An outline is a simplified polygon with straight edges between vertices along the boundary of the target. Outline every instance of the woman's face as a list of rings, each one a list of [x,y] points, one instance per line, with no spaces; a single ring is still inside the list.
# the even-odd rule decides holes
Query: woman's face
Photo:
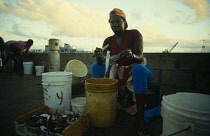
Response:
[[[112,16],[109,21],[112,31],[116,34],[121,34],[124,30],[125,26],[125,22],[123,20],[120,16]]]

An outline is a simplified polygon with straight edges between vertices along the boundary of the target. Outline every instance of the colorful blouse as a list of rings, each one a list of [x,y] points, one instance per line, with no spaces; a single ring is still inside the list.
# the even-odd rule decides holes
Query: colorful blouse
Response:
[[[141,36],[142,36],[140,32],[139,31],[134,29],[135,30],[125,30],[122,41],[121,41],[120,45],[117,44],[115,35],[109,37],[105,39],[104,43],[105,45],[109,44],[108,50],[110,50],[110,56],[118,54],[123,50],[127,49],[131,49],[133,53],[134,49],[134,41]],[[121,60],[117,60],[116,63],[120,66],[127,66],[133,63],[133,62],[126,59],[119,59]]]

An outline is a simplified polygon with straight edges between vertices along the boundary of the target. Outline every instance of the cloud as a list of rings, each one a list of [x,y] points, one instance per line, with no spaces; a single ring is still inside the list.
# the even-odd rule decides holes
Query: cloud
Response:
[[[132,10],[131,15],[130,13],[130,18],[134,18],[136,20],[141,20],[142,18],[140,13],[136,10]]]
[[[159,45],[157,44],[162,45],[167,44],[175,42],[175,40],[170,38],[166,35],[161,32],[156,25],[153,24],[145,21],[144,20],[142,28],[139,28],[139,31],[140,29],[144,39],[144,43],[148,44],[146,45],[152,45],[154,44]]]
[[[209,44],[210,46],[209,42],[210,44],[210,38],[208,41],[206,38],[204,42]]]
[[[208,1],[208,0],[172,0],[161,0],[157,2],[158,6],[164,9],[167,9],[172,11],[170,12],[174,12],[173,16],[169,15],[171,19],[168,21],[171,23],[179,22],[186,23],[196,23],[205,20],[210,17],[210,4]],[[178,4],[179,6],[177,9]],[[185,6],[185,8],[182,7]],[[175,6],[176,8],[174,8]]]
[[[24,34],[24,30],[23,32],[22,30],[26,29],[22,27],[18,24],[16,22],[12,27],[12,32],[11,33],[15,35],[22,36],[23,37],[30,38],[30,35],[29,35],[25,33]]]
[[[3,35],[0,31],[0,37],[3,37]]]
[[[64,0],[53,0],[55,1],[49,0],[35,0],[37,1],[31,0],[21,0],[17,2],[19,3],[6,3],[6,4],[2,2],[0,4],[0,12],[3,12],[9,14],[13,14],[21,18],[33,21],[43,21],[48,23],[49,27],[53,30],[53,34],[59,34],[61,31],[63,35],[74,36],[99,36],[103,37],[107,35],[110,35],[110,30],[109,25],[107,22],[108,18],[107,14],[101,11],[97,10],[90,10],[89,8],[79,5],[68,2],[70,1]]]
[[[188,7],[195,11],[195,12],[192,13],[194,14],[188,15],[189,16],[185,19],[189,19],[190,17],[190,19],[194,18],[193,16],[195,16],[195,18],[191,23],[193,23],[197,22],[202,21],[210,17],[210,4],[205,0],[198,0],[200,1],[196,0],[176,0],[182,3]]]
[[[171,23],[181,22],[187,24],[189,24],[194,23],[198,21],[196,18],[197,18],[195,14],[190,12],[190,13],[184,10],[176,10],[175,16],[174,16],[168,21]]]
[[[141,32],[143,36],[144,42],[144,50],[147,52],[161,52],[166,49],[170,50],[177,41],[178,43],[178,44],[173,50],[173,52],[193,52],[200,52],[203,44],[202,40],[183,40],[177,39],[172,37],[172,38],[161,32],[159,28],[156,25],[149,22],[144,21],[143,24],[144,25],[140,28],[138,28]],[[210,47],[209,40],[205,40],[205,45],[206,47]]]

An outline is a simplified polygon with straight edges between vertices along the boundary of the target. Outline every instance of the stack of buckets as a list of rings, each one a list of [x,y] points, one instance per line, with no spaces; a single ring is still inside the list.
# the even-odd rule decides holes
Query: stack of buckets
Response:
[[[70,60],[67,64],[65,68],[64,72],[71,72],[72,74],[72,85],[78,84],[82,82],[81,79],[83,77],[87,75],[87,70],[88,72],[86,65],[82,62],[78,60],[72,59],[74,60]],[[78,97],[71,100],[71,106],[72,110],[74,113],[78,113],[79,115],[83,115],[86,111],[86,98],[84,97]]]

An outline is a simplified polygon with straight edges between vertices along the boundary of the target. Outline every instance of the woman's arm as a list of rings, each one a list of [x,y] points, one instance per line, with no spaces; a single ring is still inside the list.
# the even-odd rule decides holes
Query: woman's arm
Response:
[[[142,62],[143,56],[143,38],[144,37],[140,36],[134,41],[133,59],[132,57],[132,59],[133,61],[138,63],[141,62]]]
[[[120,55],[121,58],[132,60],[134,63],[141,63],[143,59],[143,39],[141,35],[137,38],[136,38],[133,44],[133,51],[130,49],[125,50],[121,51],[119,55]]]

